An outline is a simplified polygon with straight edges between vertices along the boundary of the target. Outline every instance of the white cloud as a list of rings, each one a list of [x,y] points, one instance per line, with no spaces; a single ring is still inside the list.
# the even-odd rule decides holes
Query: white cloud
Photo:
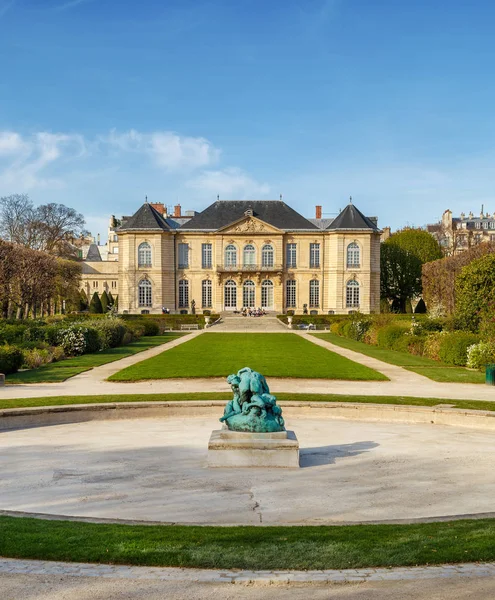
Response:
[[[241,169],[234,167],[218,170],[205,170],[197,177],[187,183],[188,187],[202,191],[209,195],[211,193],[220,195],[220,197],[250,198],[265,196],[270,192],[270,188],[268,184],[258,182]]]
[[[82,156],[85,152],[85,143],[83,137],[76,134],[55,134],[47,132],[40,132],[24,138],[20,134],[13,132],[0,132],[0,160],[0,183],[3,187],[20,191],[26,191],[34,188],[53,187],[60,187],[64,184],[61,178],[44,176],[42,172],[61,159],[67,159]]]
[[[117,150],[125,152],[134,152],[148,154],[156,166],[172,171],[196,169],[214,164],[219,160],[220,152],[207,138],[181,136],[173,132],[167,131],[160,131],[149,133],[142,133],[132,129],[122,133],[112,130],[109,135],[101,137],[100,140],[103,145],[107,144]]]
[[[24,143],[21,136],[17,132],[5,131],[0,133],[0,156],[5,155],[10,155],[19,153],[23,151],[25,147]]]

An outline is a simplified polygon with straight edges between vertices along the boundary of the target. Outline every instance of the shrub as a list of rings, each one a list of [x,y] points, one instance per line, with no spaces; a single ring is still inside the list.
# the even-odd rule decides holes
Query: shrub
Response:
[[[400,345],[399,343],[401,339],[407,332],[407,330],[404,326],[396,324],[392,324],[382,328],[378,331],[377,340],[378,346],[389,349],[397,349]]]
[[[75,323],[66,328],[59,330],[58,335],[58,344],[62,347],[65,354],[69,356],[75,356],[87,353],[97,352],[101,347],[99,334],[97,329],[79,324]]]
[[[442,335],[439,350],[439,359],[447,364],[459,366],[465,366],[467,362],[467,350],[470,346],[479,342],[479,338],[477,335],[466,332],[459,332],[446,333]]]
[[[23,354],[22,350],[14,346],[4,346],[0,348],[0,372],[6,375],[14,373],[22,366],[23,362]]]
[[[160,331],[160,328],[157,322],[148,319],[144,319],[143,321],[144,331],[144,335],[147,336],[152,336],[159,335]]]
[[[467,350],[467,367],[475,369],[481,369],[486,365],[495,362],[495,342],[482,342],[484,341],[471,345]]]
[[[0,327],[0,343],[5,344],[11,344],[22,341],[25,332],[27,328],[27,325],[21,324],[2,324]]]
[[[92,323],[92,328],[96,329],[98,332],[101,349],[114,348],[122,344],[123,339],[126,332],[126,327],[123,321],[117,318],[108,318],[99,320]]]
[[[127,330],[132,336],[135,339],[143,336],[145,332],[145,328],[142,321],[131,320],[126,322],[126,326]]]
[[[53,355],[49,350],[45,349],[27,349],[23,351],[23,364],[26,368],[33,369],[38,368],[44,364],[50,363],[53,359]]]

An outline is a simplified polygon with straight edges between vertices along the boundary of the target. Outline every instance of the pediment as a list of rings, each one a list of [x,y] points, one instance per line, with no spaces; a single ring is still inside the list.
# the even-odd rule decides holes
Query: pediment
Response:
[[[240,234],[244,233],[248,234],[265,233],[282,233],[281,230],[253,216],[245,216],[240,219],[218,230],[218,232],[236,234]]]

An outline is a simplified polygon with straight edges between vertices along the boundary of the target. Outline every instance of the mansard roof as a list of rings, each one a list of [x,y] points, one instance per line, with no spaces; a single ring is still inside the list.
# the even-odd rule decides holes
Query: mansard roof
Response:
[[[215,231],[233,223],[243,218],[247,210],[252,210],[252,216],[282,230],[318,230],[316,226],[282,201],[269,200],[265,201],[242,201],[238,200],[226,201],[217,201],[195,216],[188,222],[181,226],[178,230],[206,230]]]
[[[102,260],[100,252],[98,247],[96,243],[92,243],[89,247],[87,255],[85,260],[91,262],[101,262]]]
[[[332,221],[332,222],[327,228],[327,230],[372,230],[378,232],[379,229],[376,223],[362,213],[351,203]]]
[[[133,216],[124,219],[119,231],[136,230],[164,230],[168,231],[172,228],[161,214],[149,203],[145,203],[140,208]]]

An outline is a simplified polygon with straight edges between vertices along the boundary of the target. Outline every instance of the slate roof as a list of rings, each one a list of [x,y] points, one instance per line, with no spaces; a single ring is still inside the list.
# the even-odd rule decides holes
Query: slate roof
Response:
[[[89,247],[87,255],[85,260],[91,262],[101,262],[102,260],[100,252],[98,247],[96,243],[92,243]]]
[[[317,226],[295,211],[284,202],[271,200],[265,201],[225,201],[217,201],[195,216],[187,223],[181,226],[181,230],[207,230],[214,231],[226,226],[244,217],[244,213],[251,208],[253,212],[253,216],[269,224],[282,230],[318,230]]]
[[[309,220],[309,221],[318,227],[318,228],[323,230],[328,228],[331,223],[332,223],[334,219],[332,218],[322,218],[320,219],[312,218],[307,220]]]
[[[369,218],[363,215],[353,204],[349,204],[332,222],[327,228],[327,230],[368,230],[379,231],[378,226]]]
[[[120,231],[127,230],[170,230],[171,226],[166,221],[164,217],[153,207],[149,204],[145,203],[140,208],[132,217],[127,218],[123,218],[121,227],[119,229]]]

